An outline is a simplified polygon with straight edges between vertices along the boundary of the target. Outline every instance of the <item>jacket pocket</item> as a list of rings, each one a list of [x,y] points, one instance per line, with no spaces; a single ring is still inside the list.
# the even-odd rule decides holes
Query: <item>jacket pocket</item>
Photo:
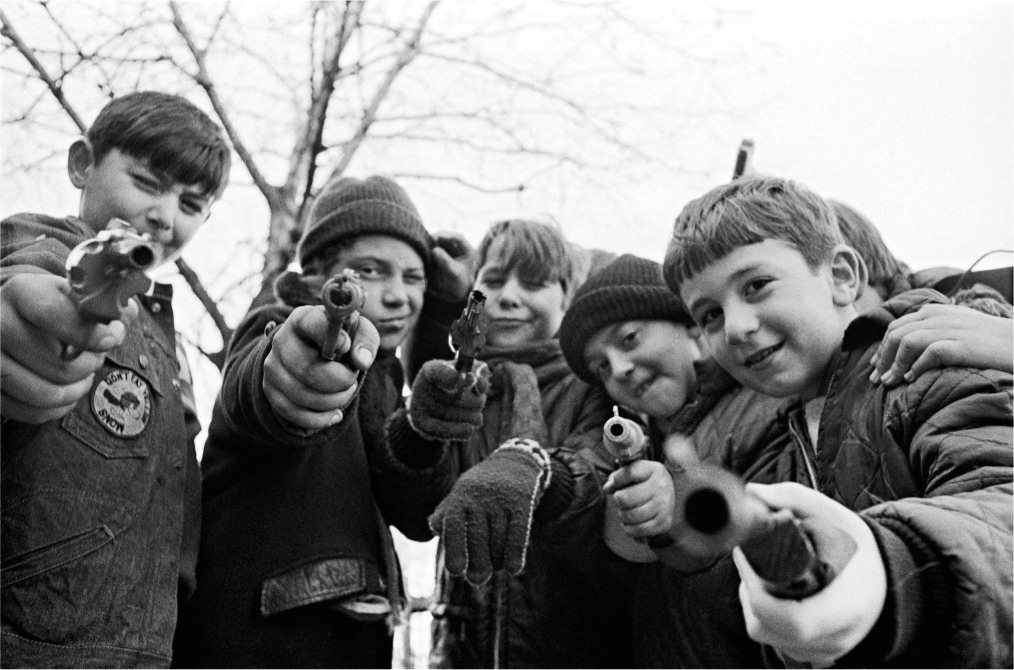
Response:
[[[124,501],[101,501],[92,496],[59,492],[41,492],[20,501],[14,501],[3,509],[2,537],[3,562],[0,568],[0,586],[5,588],[25,580],[77,562],[109,545],[129,526],[130,518]]]
[[[53,544],[25,554],[12,561],[5,561],[1,571],[0,586],[6,587],[28,578],[36,576],[63,565],[69,563],[100,549],[105,545],[113,541],[114,537],[112,530],[106,524],[57,542]]]

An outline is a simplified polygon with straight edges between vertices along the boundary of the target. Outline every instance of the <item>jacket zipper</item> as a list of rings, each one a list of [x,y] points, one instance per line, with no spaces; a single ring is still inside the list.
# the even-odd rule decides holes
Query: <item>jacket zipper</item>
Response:
[[[815,490],[819,490],[816,475],[814,461],[815,459],[811,453],[812,448],[810,444],[808,435],[805,435],[800,431],[798,423],[799,419],[799,412],[793,412],[789,418],[789,430],[798,449],[803,461],[810,486]]]

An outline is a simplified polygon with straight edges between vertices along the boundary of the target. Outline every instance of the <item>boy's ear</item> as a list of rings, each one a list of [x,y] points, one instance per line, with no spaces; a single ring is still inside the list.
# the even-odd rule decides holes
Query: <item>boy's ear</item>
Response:
[[[83,188],[86,182],[88,169],[93,165],[94,159],[94,155],[91,146],[85,138],[80,138],[71,145],[68,154],[68,174],[73,185],[77,188]]]
[[[845,306],[853,304],[862,293],[868,283],[868,269],[860,255],[853,249],[845,245],[838,245],[834,250],[831,263],[832,289],[835,306]]]

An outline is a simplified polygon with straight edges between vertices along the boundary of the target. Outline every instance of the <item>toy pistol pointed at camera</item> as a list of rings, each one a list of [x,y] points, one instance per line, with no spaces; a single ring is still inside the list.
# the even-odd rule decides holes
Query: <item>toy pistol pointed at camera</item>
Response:
[[[328,316],[328,329],[321,350],[321,357],[332,362],[336,358],[340,333],[344,330],[350,338],[354,336],[358,324],[359,310],[364,306],[366,295],[357,272],[350,269],[345,269],[324,283],[321,292],[321,301]]]
[[[714,465],[698,464],[673,474],[676,491],[676,512],[686,536],[691,536],[716,554],[731,551],[733,546],[739,546],[755,571],[764,582],[766,590],[776,597],[799,599],[815,594],[831,582],[855,552],[855,544],[849,536],[833,529],[825,529],[823,545],[826,556],[819,554],[812,533],[787,509],[773,510],[757,497],[750,494],[738,476]]]
[[[459,374],[459,386],[464,384],[468,373],[472,371],[475,359],[485,343],[485,333],[488,323],[484,313],[484,308],[486,297],[481,291],[473,290],[470,294],[466,305],[460,317],[452,323],[450,331],[450,340],[451,346],[455,353],[454,365]]]
[[[145,273],[156,264],[160,256],[157,245],[146,235],[140,235],[124,220],[113,218],[107,227],[92,238],[81,243],[71,250],[65,265],[72,298],[82,319],[90,322],[107,323],[119,318],[130,297],[148,290],[152,280]],[[61,354],[62,360],[72,360],[79,352],[67,345]]]

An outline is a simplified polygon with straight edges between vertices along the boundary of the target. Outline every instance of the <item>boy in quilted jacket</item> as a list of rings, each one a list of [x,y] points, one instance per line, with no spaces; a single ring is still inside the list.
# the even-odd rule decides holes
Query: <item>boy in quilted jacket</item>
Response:
[[[865,266],[854,250],[844,244],[828,203],[794,181],[763,176],[722,185],[686,205],[675,222],[664,265],[665,280],[686,305],[716,361],[744,386],[773,397],[801,399],[786,415],[792,444],[779,454],[784,484],[750,485],[750,491],[775,509],[785,508],[819,531],[818,551],[829,554],[836,548],[823,544],[831,530],[848,537],[855,548],[839,574],[822,591],[796,601],[770,595],[738,547],[732,554],[741,578],[740,601],[750,638],[775,649],[783,658],[817,664],[1010,666],[1012,613],[1011,376],[1008,372],[948,366],[927,371],[912,383],[888,389],[869,380],[870,361],[890,321],[928,302],[940,302],[940,293],[919,290],[908,292],[857,318],[856,301],[864,286]]]
[[[771,467],[786,442],[781,410],[792,401],[765,396],[742,386],[702,353],[695,326],[676,295],[665,284],[659,263],[625,254],[592,276],[579,288],[560,326],[560,342],[572,370],[591,385],[600,385],[623,410],[647,420],[650,456],[615,472],[606,486],[628,523],[618,533],[644,538],[667,530],[672,518],[674,490],[664,463],[672,467],[689,460],[721,466],[748,481],[778,482],[779,473]],[[664,561],[644,566],[634,596],[635,665],[646,667],[754,667],[764,662],[759,647],[746,636],[735,586],[738,581],[728,555],[689,575],[666,564],[670,552],[655,551]],[[976,367],[988,367],[996,352],[977,349],[981,343],[960,328],[945,331],[947,339],[959,341],[979,358],[971,363]],[[656,556],[616,540],[617,528],[607,523],[605,530],[610,547],[635,560],[652,561]],[[889,253],[882,244],[863,247],[866,255],[880,257]],[[955,305],[939,305],[942,312],[981,314]],[[1004,322],[1009,330],[1010,319],[986,318]]]

